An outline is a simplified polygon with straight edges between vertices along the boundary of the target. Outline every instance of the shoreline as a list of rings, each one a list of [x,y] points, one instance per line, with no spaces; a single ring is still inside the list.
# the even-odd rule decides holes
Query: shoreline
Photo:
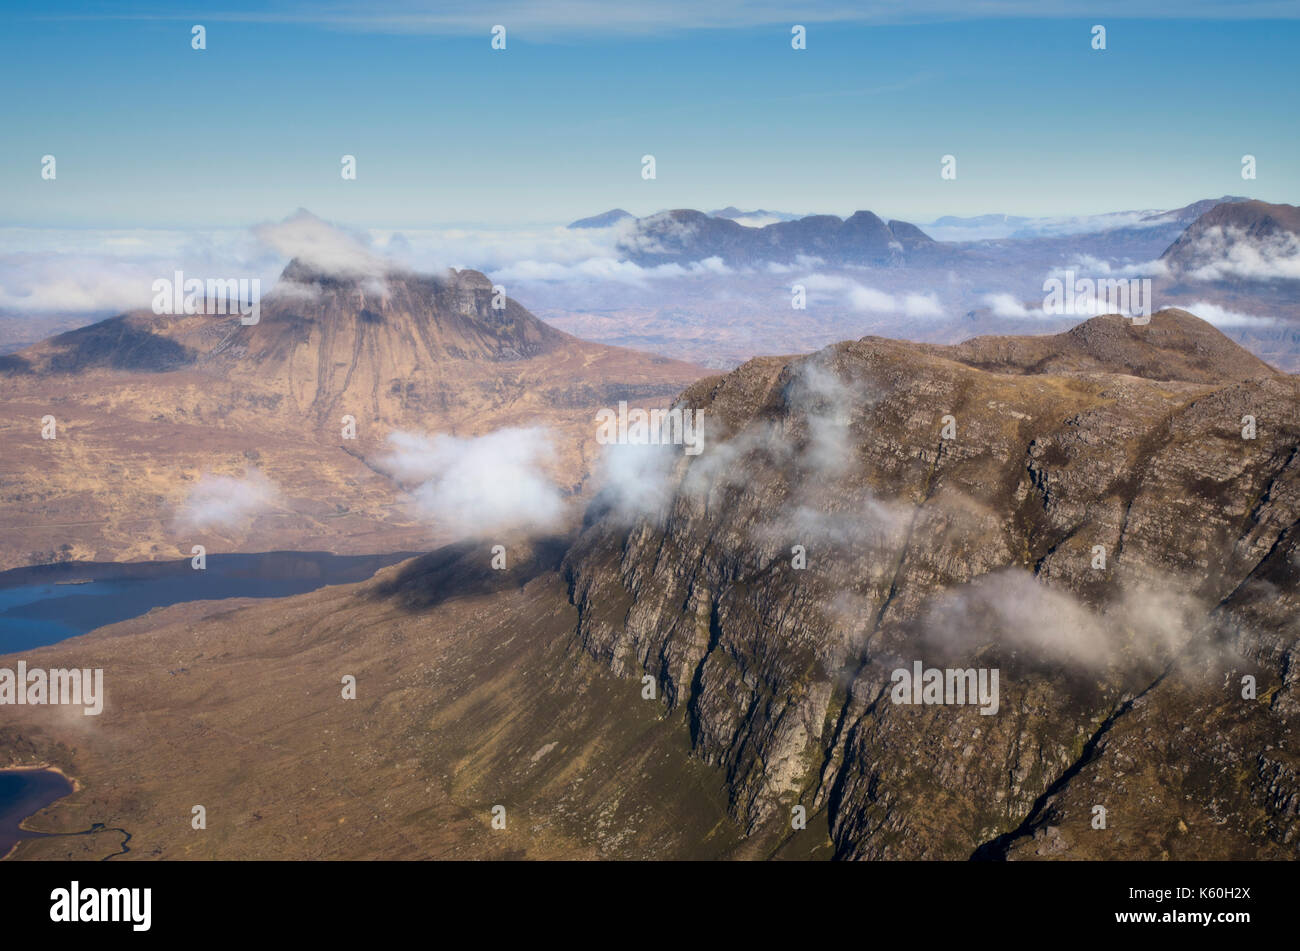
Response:
[[[57,766],[49,763],[0,766],[0,773],[7,772],[24,772],[47,771],[56,773],[69,782],[73,787],[70,792],[57,798],[32,814],[21,819],[17,824],[19,831],[34,832],[40,835],[49,835],[38,830],[28,828],[26,823],[61,800],[81,791],[83,787],[76,777],[70,775]],[[17,851],[22,840],[20,838],[4,855],[0,855],[0,862],[6,861]]]
[[[68,774],[61,767],[48,763],[35,764],[13,765],[0,766],[0,772],[21,771],[48,771],[56,773],[69,781],[73,786],[73,792],[80,792],[82,787],[76,777]]]
[[[187,604],[210,604],[225,609],[236,603],[297,596],[331,586],[361,583],[373,579],[379,572],[417,557],[425,552],[395,551],[357,555],[340,555],[328,552],[273,551],[245,553],[211,554],[206,572],[193,572],[189,559],[148,562],[90,562],[20,567],[0,572],[0,603],[6,608],[0,626],[5,642],[0,648],[0,656],[17,658],[97,632],[103,628],[143,619],[156,610]]]

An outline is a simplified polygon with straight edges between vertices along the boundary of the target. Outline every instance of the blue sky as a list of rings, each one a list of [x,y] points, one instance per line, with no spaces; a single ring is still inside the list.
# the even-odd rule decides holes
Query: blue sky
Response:
[[[639,215],[670,207],[740,207],[845,214],[859,208],[922,222],[944,214],[1080,214],[1134,208],[1166,208],[1229,193],[1294,203],[1300,195],[1300,134],[1294,98],[1300,83],[1300,3],[1186,4],[1179,9],[1204,18],[1121,19],[1116,11],[1152,12],[1140,4],[1036,5],[1054,17],[958,19],[960,8],[942,3],[845,8],[818,3],[775,6],[726,0],[702,17],[689,5],[502,4],[482,14],[465,4],[384,4],[305,7],[216,4],[196,14],[170,4],[7,4],[0,18],[1,224],[43,227],[228,227],[281,218],[304,206],[327,219],[370,228],[519,226],[564,221],[620,205]],[[1246,152],[1258,158],[1258,180],[1242,181],[1239,162]],[[808,25],[808,49],[790,49],[790,24]],[[497,22],[507,27],[507,50],[492,51],[489,30]],[[940,156],[957,156],[957,181],[939,179]],[[193,23],[207,26],[207,50],[189,48]],[[1107,26],[1107,50],[1090,49],[1092,24]],[[343,154],[358,158],[357,181],[339,177]],[[44,154],[57,156],[57,180],[39,178]],[[658,179],[642,181],[640,158],[655,155]]]

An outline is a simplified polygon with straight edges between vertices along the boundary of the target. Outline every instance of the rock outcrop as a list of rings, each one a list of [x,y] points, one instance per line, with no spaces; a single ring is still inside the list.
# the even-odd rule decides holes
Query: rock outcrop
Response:
[[[788,821],[794,805],[825,813],[838,856],[856,858],[1297,856],[1296,655],[1300,604],[1300,388],[1189,314],[1169,310],[1138,327],[1117,316],[1096,318],[1059,337],[979,340],[948,349],[866,337],[804,358],[753,360],[726,377],[697,382],[682,399],[706,419],[706,450],[695,459],[665,453],[655,471],[665,488],[627,500],[611,485],[565,561],[582,649],[626,677],[654,676],[669,707],[686,711],[695,755],[725,770],[732,814],[749,830]],[[895,703],[892,674],[920,660],[926,668],[998,670],[999,707]]]

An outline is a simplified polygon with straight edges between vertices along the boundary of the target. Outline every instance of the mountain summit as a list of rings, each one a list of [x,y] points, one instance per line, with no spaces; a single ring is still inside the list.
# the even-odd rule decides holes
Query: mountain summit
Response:
[[[1229,380],[1278,378],[1284,376],[1208,323],[1186,311],[1170,308],[1153,313],[1148,324],[1137,324],[1121,314],[1094,317],[1056,335],[977,337],[952,347],[930,346],[930,352],[948,355],[968,365],[1001,373],[1120,373],[1156,380],[1178,380],[1201,383]]]
[[[576,341],[544,323],[510,297],[494,292],[492,282],[479,271],[461,270],[431,276],[392,270],[379,279],[340,282],[291,261],[263,310],[262,320],[255,326],[241,327],[231,347],[244,347],[260,360],[279,359],[287,347],[299,345],[355,368],[355,358],[367,357],[386,365],[374,369],[394,376],[448,359],[506,361],[534,358]]]
[[[1272,204],[1255,200],[1219,203],[1194,220],[1160,258],[1175,275],[1205,280],[1241,279],[1266,280],[1279,278],[1300,279],[1300,207],[1286,204]]]
[[[275,387],[314,404],[339,401],[350,394],[392,392],[407,401],[418,396],[420,384],[442,376],[438,368],[450,361],[505,363],[536,358],[580,342],[539,320],[515,301],[495,292],[490,280],[478,271],[462,270],[431,276],[393,270],[380,277],[329,274],[294,259],[261,303],[259,322],[245,326],[238,315],[129,313],[63,334],[10,358],[10,373],[61,374],[107,369],[160,373],[190,367]]]
[[[544,323],[474,270],[450,271],[430,276],[395,270],[321,268],[295,259],[261,301],[258,322],[246,326],[239,315],[127,313],[47,340],[0,360],[0,433],[6,441],[7,496],[0,500],[0,528],[10,539],[10,563],[51,561],[66,539],[63,523],[85,523],[76,557],[107,559],[174,557],[178,549],[170,516],[203,472],[237,477],[256,466],[282,488],[292,518],[266,516],[245,533],[211,540],[225,551],[300,547],[359,553],[426,546],[432,529],[394,503],[394,487],[381,463],[394,433],[449,434],[464,438],[521,426],[543,428],[554,447],[551,476],[567,492],[579,491],[590,470],[582,442],[597,411],[626,399],[647,407],[658,407],[706,371],[697,366],[575,338]],[[60,427],[56,440],[27,439],[26,421],[53,413]],[[85,454],[115,462],[88,469],[76,462]],[[47,518],[30,518],[31,499],[37,499]],[[346,416],[358,435],[340,438]]]

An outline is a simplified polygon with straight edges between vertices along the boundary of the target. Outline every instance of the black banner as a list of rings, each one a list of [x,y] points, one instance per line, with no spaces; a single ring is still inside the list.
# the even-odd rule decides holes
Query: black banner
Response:
[[[1289,917],[1286,903],[1294,891],[1289,866],[1263,863],[974,863],[826,864],[586,863],[54,863],[0,862],[0,899],[7,935],[75,935],[80,941],[252,937],[281,934],[331,940],[407,929],[449,937],[467,927],[489,933],[570,930],[584,934],[651,938],[664,929],[697,939],[701,931],[732,937],[794,927],[816,941],[837,933],[853,936],[988,940],[1009,934],[1027,937],[1137,934],[1183,941],[1193,931],[1229,941],[1280,927]]]

